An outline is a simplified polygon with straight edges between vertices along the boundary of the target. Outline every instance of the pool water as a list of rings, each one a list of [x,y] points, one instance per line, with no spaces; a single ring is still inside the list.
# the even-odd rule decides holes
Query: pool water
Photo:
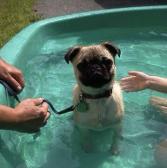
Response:
[[[10,132],[4,135],[0,142],[5,146],[1,149],[1,161],[4,168],[13,168],[13,164],[17,168],[51,168],[55,167],[60,168],[132,168],[157,168],[154,157],[155,145],[162,139],[167,138],[167,124],[156,118],[148,103],[150,96],[157,95],[165,97],[165,94],[161,94],[154,91],[146,90],[141,92],[129,93],[123,93],[125,106],[125,113],[123,121],[123,139],[119,142],[120,154],[117,156],[113,156],[107,151],[100,151],[92,153],[85,153],[81,148],[79,142],[78,133],[75,128],[72,118],[72,112],[59,116],[52,114],[46,126],[42,128],[40,134],[26,135],[28,134]],[[122,32],[117,29],[102,29],[99,36],[99,30],[86,32],[82,32],[60,35],[55,37],[50,35],[41,43],[36,52],[28,56],[28,59],[24,63],[18,64],[24,71],[26,86],[20,97],[22,99],[29,97],[44,97],[50,100],[58,111],[71,105],[72,101],[72,89],[75,84],[75,80],[73,72],[72,65],[64,63],[64,55],[69,48],[77,44],[83,45],[96,44],[102,42],[111,40],[119,46],[122,53],[120,58],[116,57],[117,71],[116,81],[127,75],[128,70],[139,70],[151,74],[165,77],[167,73],[167,59],[166,55],[167,51],[167,29],[156,27],[154,29],[150,28],[134,29],[129,28]],[[100,143],[106,143],[105,140]],[[7,143],[4,139],[8,139]]]

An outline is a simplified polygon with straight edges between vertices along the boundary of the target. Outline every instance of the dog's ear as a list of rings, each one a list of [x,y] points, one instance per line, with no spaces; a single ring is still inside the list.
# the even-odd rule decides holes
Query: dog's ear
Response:
[[[121,50],[116,46],[112,43],[110,42],[105,42],[101,44],[115,57],[117,54],[120,58],[121,52]]]
[[[70,60],[72,63],[72,61],[76,55],[80,52],[81,47],[80,46],[77,46],[70,48],[67,53],[66,53],[64,57],[65,61],[69,64]]]

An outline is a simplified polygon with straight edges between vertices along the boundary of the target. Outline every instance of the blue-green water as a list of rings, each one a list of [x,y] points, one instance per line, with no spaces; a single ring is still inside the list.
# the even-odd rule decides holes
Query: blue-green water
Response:
[[[101,151],[93,153],[85,153],[80,147],[78,138],[79,134],[76,132],[72,117],[72,113],[65,114],[61,116],[52,115],[45,127],[41,129],[41,134],[36,136],[12,132],[2,132],[1,140],[2,146],[0,157],[0,161],[3,168],[68,168],[143,168],[156,168],[154,156],[155,146],[160,140],[166,138],[167,134],[167,124],[161,121],[156,119],[148,105],[149,97],[155,95],[166,96],[152,91],[146,90],[141,92],[131,93],[123,93],[125,106],[125,115],[123,121],[123,139],[120,143],[120,156],[113,156],[107,151]],[[72,90],[75,83],[72,66],[65,63],[64,59],[64,55],[68,48],[74,45],[79,44],[85,45],[98,43],[110,40],[116,43],[120,48],[122,52],[121,57],[116,59],[117,69],[117,81],[127,75],[128,70],[140,70],[150,74],[157,75],[165,77],[167,73],[167,30],[156,28],[154,30],[150,29],[130,29],[123,32],[117,29],[112,31],[108,29],[100,30],[90,32],[81,32],[73,34],[66,34],[62,36],[48,36],[36,52],[29,54],[29,58],[21,66],[25,71],[24,73],[26,82],[26,86],[22,94],[20,95],[21,99],[29,97],[44,97],[52,101],[58,111],[72,104]]]

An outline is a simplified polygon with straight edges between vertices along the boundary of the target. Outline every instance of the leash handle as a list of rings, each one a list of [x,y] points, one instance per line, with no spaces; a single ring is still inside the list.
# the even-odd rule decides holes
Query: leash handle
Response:
[[[57,114],[58,112],[57,111],[52,104],[48,99],[44,99],[42,103],[45,102],[49,105],[53,112]]]
[[[0,82],[4,87],[6,91],[7,91],[10,96],[13,96],[20,104],[20,100],[18,96],[17,97],[18,92],[17,92],[13,89],[12,88],[8,83],[2,80],[0,80]]]

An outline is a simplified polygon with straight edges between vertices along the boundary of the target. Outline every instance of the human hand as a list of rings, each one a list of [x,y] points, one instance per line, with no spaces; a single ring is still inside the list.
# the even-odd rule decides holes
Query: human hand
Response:
[[[136,71],[130,71],[129,73],[128,71],[128,76],[121,79],[120,84],[122,89],[127,92],[133,92],[142,90],[147,88],[149,84],[149,80],[150,76],[142,72]]]
[[[20,92],[24,87],[24,80],[23,75],[21,71],[15,67],[5,62],[4,60],[0,59],[0,79],[1,79],[8,83],[12,88],[18,92]]]
[[[36,132],[40,130],[40,127],[44,126],[46,123],[50,115],[50,114],[48,111],[48,104],[44,102],[42,104],[43,100],[42,98],[38,98],[36,99],[28,99],[24,100],[15,107],[14,111],[16,118],[16,125],[15,129],[19,131],[26,132],[30,132],[28,133],[35,132]]]

